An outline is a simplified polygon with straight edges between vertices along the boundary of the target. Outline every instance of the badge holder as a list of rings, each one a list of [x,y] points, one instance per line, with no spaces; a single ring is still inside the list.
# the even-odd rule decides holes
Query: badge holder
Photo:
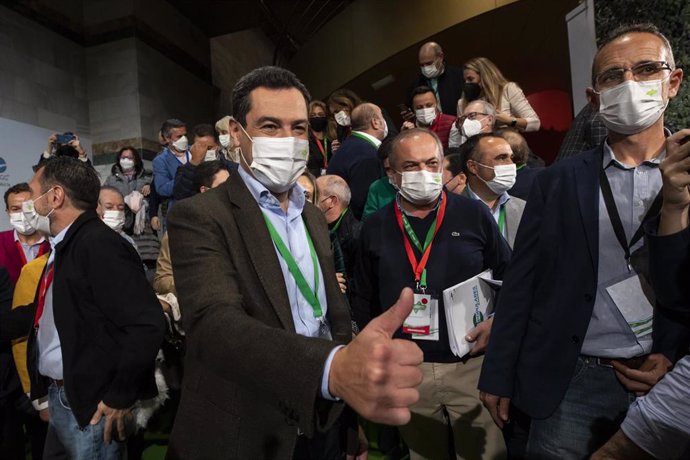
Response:
[[[426,268],[422,274],[422,278],[415,286],[413,298],[413,308],[410,314],[403,323],[403,332],[410,334],[412,339],[416,340],[439,341],[439,322],[438,297],[426,289]]]

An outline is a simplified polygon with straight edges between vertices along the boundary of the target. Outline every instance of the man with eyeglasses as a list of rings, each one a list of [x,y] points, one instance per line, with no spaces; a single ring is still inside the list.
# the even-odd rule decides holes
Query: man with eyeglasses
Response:
[[[448,144],[450,148],[458,147],[467,141],[467,139],[477,134],[490,132],[493,130],[495,122],[495,107],[489,102],[482,100],[476,100],[467,104],[464,111],[457,119],[450,131],[449,140]]]
[[[529,458],[587,458],[616,432],[635,396],[646,392],[665,375],[683,349],[687,350],[687,330],[658,309],[648,286],[648,257],[642,226],[659,212],[662,181],[659,165],[669,147],[664,126],[664,112],[669,100],[677,94],[684,73],[675,66],[669,41],[652,25],[633,25],[619,29],[599,47],[592,66],[592,87],[587,89],[588,98],[608,129],[608,137],[599,147],[545,169],[535,180],[515,244],[513,259],[506,273],[493,324],[492,334],[479,383],[481,398],[508,439],[509,452]]]

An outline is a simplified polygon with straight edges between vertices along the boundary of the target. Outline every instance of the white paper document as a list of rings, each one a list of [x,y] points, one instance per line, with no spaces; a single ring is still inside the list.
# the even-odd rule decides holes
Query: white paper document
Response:
[[[465,340],[466,334],[493,311],[495,289],[501,286],[502,282],[497,280],[493,280],[491,270],[487,270],[475,276],[443,291],[444,309],[447,323],[450,347],[452,352],[458,357],[462,357],[468,353],[475,344],[469,343]]]

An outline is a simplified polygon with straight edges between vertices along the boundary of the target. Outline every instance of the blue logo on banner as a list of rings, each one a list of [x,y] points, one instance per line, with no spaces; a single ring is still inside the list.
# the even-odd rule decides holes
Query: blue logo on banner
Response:
[[[4,159],[0,157],[0,173],[4,173],[6,171],[7,167],[7,165]]]

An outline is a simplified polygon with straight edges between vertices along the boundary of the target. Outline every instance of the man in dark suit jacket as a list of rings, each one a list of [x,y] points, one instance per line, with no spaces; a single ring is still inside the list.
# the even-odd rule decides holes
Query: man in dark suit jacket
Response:
[[[682,349],[687,349],[687,329],[670,319],[663,310],[653,308],[654,300],[643,287],[649,279],[644,241],[633,237],[645,216],[655,212],[652,204],[662,185],[658,165],[666,146],[663,111],[669,99],[676,95],[682,78],[681,70],[675,70],[669,43],[655,28],[634,27],[617,31],[599,50],[594,61],[593,86],[587,93],[609,129],[609,138],[600,147],[547,168],[535,179],[496,310],[491,339],[479,384],[483,399],[500,427],[508,421],[509,402],[532,417],[526,458],[586,458],[617,430],[636,392],[645,392],[668,371]],[[658,86],[655,107],[643,107],[633,91],[636,80],[649,80]],[[664,62],[645,69],[645,75],[625,70],[650,61]],[[635,105],[611,105],[611,98],[633,98]],[[640,110],[635,116],[618,111],[628,106]],[[638,330],[638,320],[647,327]],[[625,235],[618,239],[617,228]]]
[[[352,134],[344,140],[342,144],[333,156],[327,170],[327,174],[334,174],[340,176],[347,182],[352,194],[350,206],[355,217],[360,221],[365,206],[369,188],[373,182],[382,177],[383,173],[377,152],[382,140],[387,136],[388,130],[380,108],[374,104],[364,103],[356,107],[351,113]]]
[[[123,451],[113,438],[125,435],[125,418],[136,401],[154,397],[157,393],[153,372],[156,355],[162,341],[165,327],[161,309],[143,271],[141,262],[132,246],[104,224],[95,212],[100,185],[96,172],[80,161],[66,157],[58,157],[41,164],[30,182],[32,206],[25,210],[34,227],[54,235],[52,252],[40,283],[35,303],[12,311],[14,327],[23,323],[23,335],[29,333],[28,356],[32,400],[44,400],[47,394],[50,413],[49,439],[59,439],[71,458],[103,458],[107,455],[119,456]]]
[[[178,203],[170,215],[169,230],[173,269],[188,346],[181,400],[167,455],[174,459],[245,459],[336,458],[339,452],[325,451],[333,432],[328,430],[341,411],[344,401],[365,417],[389,424],[404,424],[411,418],[408,407],[419,396],[414,388],[421,380],[421,350],[390,338],[411,310],[412,294],[405,290],[402,301],[385,316],[352,340],[349,312],[337,284],[326,224],[320,210],[306,202],[296,180],[306,166],[309,92],[289,70],[264,66],[240,78],[233,91],[234,119],[230,123],[230,134],[244,157],[239,170],[232,173],[226,184]],[[281,244],[287,237],[290,249]]]
[[[690,134],[690,129],[684,129],[668,138],[666,159],[661,164],[663,180],[663,204],[659,221],[650,222],[648,233],[650,257],[650,273],[659,308],[664,310],[679,322],[690,325],[690,289],[688,281],[690,270],[690,176],[688,176],[690,144],[681,144],[682,140]],[[687,458],[690,453],[690,428],[687,417],[690,400],[690,366],[687,355],[683,360],[679,361],[669,375],[642,400],[638,400],[626,417],[621,428],[592,458],[598,460],[644,460],[651,455],[657,458]]]
[[[464,84],[463,69],[449,65],[445,62],[443,50],[440,45],[434,42],[426,42],[420,49],[418,57],[420,72],[408,89],[407,100],[408,107],[412,107],[413,92],[415,88],[422,86],[427,86],[433,89],[440,103],[440,109],[445,114],[453,116],[457,116],[457,102],[461,98]]]

